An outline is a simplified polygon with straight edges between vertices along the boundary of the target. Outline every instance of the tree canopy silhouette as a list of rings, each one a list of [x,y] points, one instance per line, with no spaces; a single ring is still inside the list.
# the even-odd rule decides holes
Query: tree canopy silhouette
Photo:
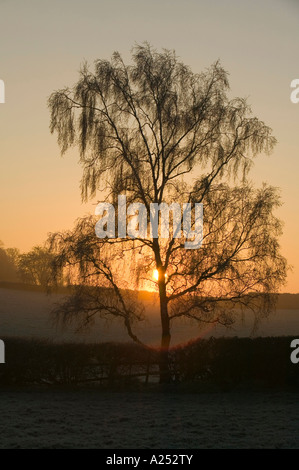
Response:
[[[53,255],[46,247],[40,246],[34,246],[29,252],[21,254],[17,254],[17,258],[16,263],[18,275],[21,280],[25,283],[41,286],[45,288],[49,286],[52,278],[52,265]],[[61,281],[61,276],[57,270],[56,275],[56,283]],[[14,254],[12,251],[12,257]]]
[[[80,219],[72,231],[52,235],[51,244],[56,253],[56,267],[71,266],[75,293],[58,309],[66,319],[80,316],[85,324],[96,315],[122,317],[130,337],[138,342],[133,323],[143,318],[144,313],[136,298],[129,297],[128,290],[138,287],[146,278],[151,279],[154,268],[158,271],[157,289],[159,293],[162,332],[161,349],[168,351],[171,337],[171,321],[183,316],[201,322],[231,324],[243,308],[251,308],[257,316],[268,314],[273,304],[272,293],[277,292],[286,277],[286,262],[280,253],[278,239],[281,232],[281,224],[272,211],[280,204],[277,189],[266,185],[256,189],[247,179],[255,155],[271,151],[276,142],[270,128],[253,115],[245,99],[228,97],[228,75],[218,61],[201,74],[194,73],[170,50],[156,51],[148,43],[134,46],[131,65],[126,65],[117,51],[110,60],[96,60],[93,72],[86,64],[81,68],[79,81],[72,87],[54,92],[49,99],[51,115],[51,133],[56,132],[62,155],[72,146],[78,147],[83,173],[81,183],[82,200],[86,201],[102,192],[106,201],[116,205],[119,194],[126,194],[128,204],[141,201],[149,212],[151,203],[204,203],[203,241],[201,248],[189,250],[184,247],[185,235],[175,239],[171,229],[169,239],[148,237],[98,239],[94,234],[95,220],[93,216]],[[167,378],[167,365],[161,366],[162,380]]]

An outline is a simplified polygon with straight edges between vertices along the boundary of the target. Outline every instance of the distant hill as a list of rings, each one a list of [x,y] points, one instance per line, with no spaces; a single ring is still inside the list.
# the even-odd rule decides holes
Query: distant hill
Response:
[[[279,309],[299,309],[299,294],[281,293],[283,294],[279,294],[278,298],[277,307]]]
[[[37,285],[27,284],[21,282],[17,282],[1,281],[0,279],[0,289],[2,288],[6,289],[23,291],[36,292],[45,293],[45,288],[41,286]],[[68,287],[65,287],[61,286],[57,288],[55,288],[55,293],[57,293],[68,294],[70,291]]]
[[[282,293],[278,295],[277,309],[299,309],[299,293],[295,294],[287,293]],[[45,293],[45,289],[41,286],[26,284],[20,282],[0,281],[0,289],[2,288],[9,289]],[[155,299],[157,296],[157,294],[152,292],[146,291],[140,291],[140,297],[147,300]],[[54,292],[56,294],[63,294],[67,295],[70,291],[68,287],[61,286],[56,288]]]

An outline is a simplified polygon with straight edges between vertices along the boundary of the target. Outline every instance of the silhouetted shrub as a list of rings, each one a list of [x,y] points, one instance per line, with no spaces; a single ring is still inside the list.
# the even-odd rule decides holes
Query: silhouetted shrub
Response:
[[[177,349],[172,352],[172,367],[176,370],[176,375],[180,381],[209,381],[219,385],[233,385],[246,384],[270,386],[299,386],[299,366],[290,362],[290,345],[292,338],[288,337],[242,338],[234,338],[211,338],[207,340],[199,340]]]

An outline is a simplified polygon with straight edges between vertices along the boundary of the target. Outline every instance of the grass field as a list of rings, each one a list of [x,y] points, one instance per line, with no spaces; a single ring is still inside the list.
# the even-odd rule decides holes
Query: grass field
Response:
[[[0,391],[0,411],[1,415],[0,428],[0,449],[21,448],[34,449],[47,448],[158,449],[249,448],[299,448],[299,408],[298,393],[205,393],[201,394],[151,393],[100,393],[93,391],[68,392]]]

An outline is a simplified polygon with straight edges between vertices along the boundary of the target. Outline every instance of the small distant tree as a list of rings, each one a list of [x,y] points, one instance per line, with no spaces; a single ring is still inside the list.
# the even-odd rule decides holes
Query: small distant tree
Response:
[[[15,269],[17,269],[19,260],[21,254],[19,249],[17,248],[8,248],[5,250],[7,255],[14,265],[15,267]]]
[[[18,279],[17,273],[17,269],[14,258],[13,259],[10,255],[10,249],[5,249],[4,246],[3,242],[0,241],[0,281],[12,282],[16,282]]]
[[[107,201],[117,205],[118,194],[126,194],[128,204],[141,201],[149,212],[151,203],[204,203],[204,236],[202,246],[195,250],[184,249],[185,235],[174,239],[171,230],[169,239],[142,237],[119,239],[97,239],[94,232],[95,221],[93,217],[80,220],[73,231],[52,235],[51,244],[57,255],[55,260],[57,268],[72,266],[80,286],[74,289],[74,295],[59,309],[65,319],[80,316],[86,324],[96,315],[117,317],[123,320],[132,339],[139,341],[133,330],[134,322],[142,318],[141,307],[130,299],[125,289],[138,287],[145,277],[151,283],[154,268],[158,274],[157,285],[160,301],[161,325],[161,382],[169,379],[167,355],[171,337],[171,322],[181,316],[200,322],[231,324],[243,308],[251,308],[257,316],[268,314],[273,306],[273,297],[286,278],[286,261],[280,254],[278,238],[281,232],[281,223],[273,214],[280,201],[276,189],[266,185],[256,190],[247,177],[254,157],[262,152],[269,153],[276,142],[269,127],[253,116],[245,99],[228,99],[228,76],[218,61],[203,73],[195,74],[170,51],[156,52],[148,43],[134,47],[132,65],[125,65],[119,53],[114,53],[111,60],[96,60],[94,71],[83,65],[79,80],[73,87],[54,92],[49,99],[51,114],[51,132],[56,132],[62,153],[72,146],[78,146],[83,173],[81,184],[82,199],[86,201],[101,191]]]
[[[52,273],[52,268],[53,256],[48,249],[40,246],[36,246],[26,253],[19,255],[17,263],[18,269],[18,273],[20,278],[24,283],[42,286],[47,287],[51,281]],[[57,277],[58,280],[58,274]]]

